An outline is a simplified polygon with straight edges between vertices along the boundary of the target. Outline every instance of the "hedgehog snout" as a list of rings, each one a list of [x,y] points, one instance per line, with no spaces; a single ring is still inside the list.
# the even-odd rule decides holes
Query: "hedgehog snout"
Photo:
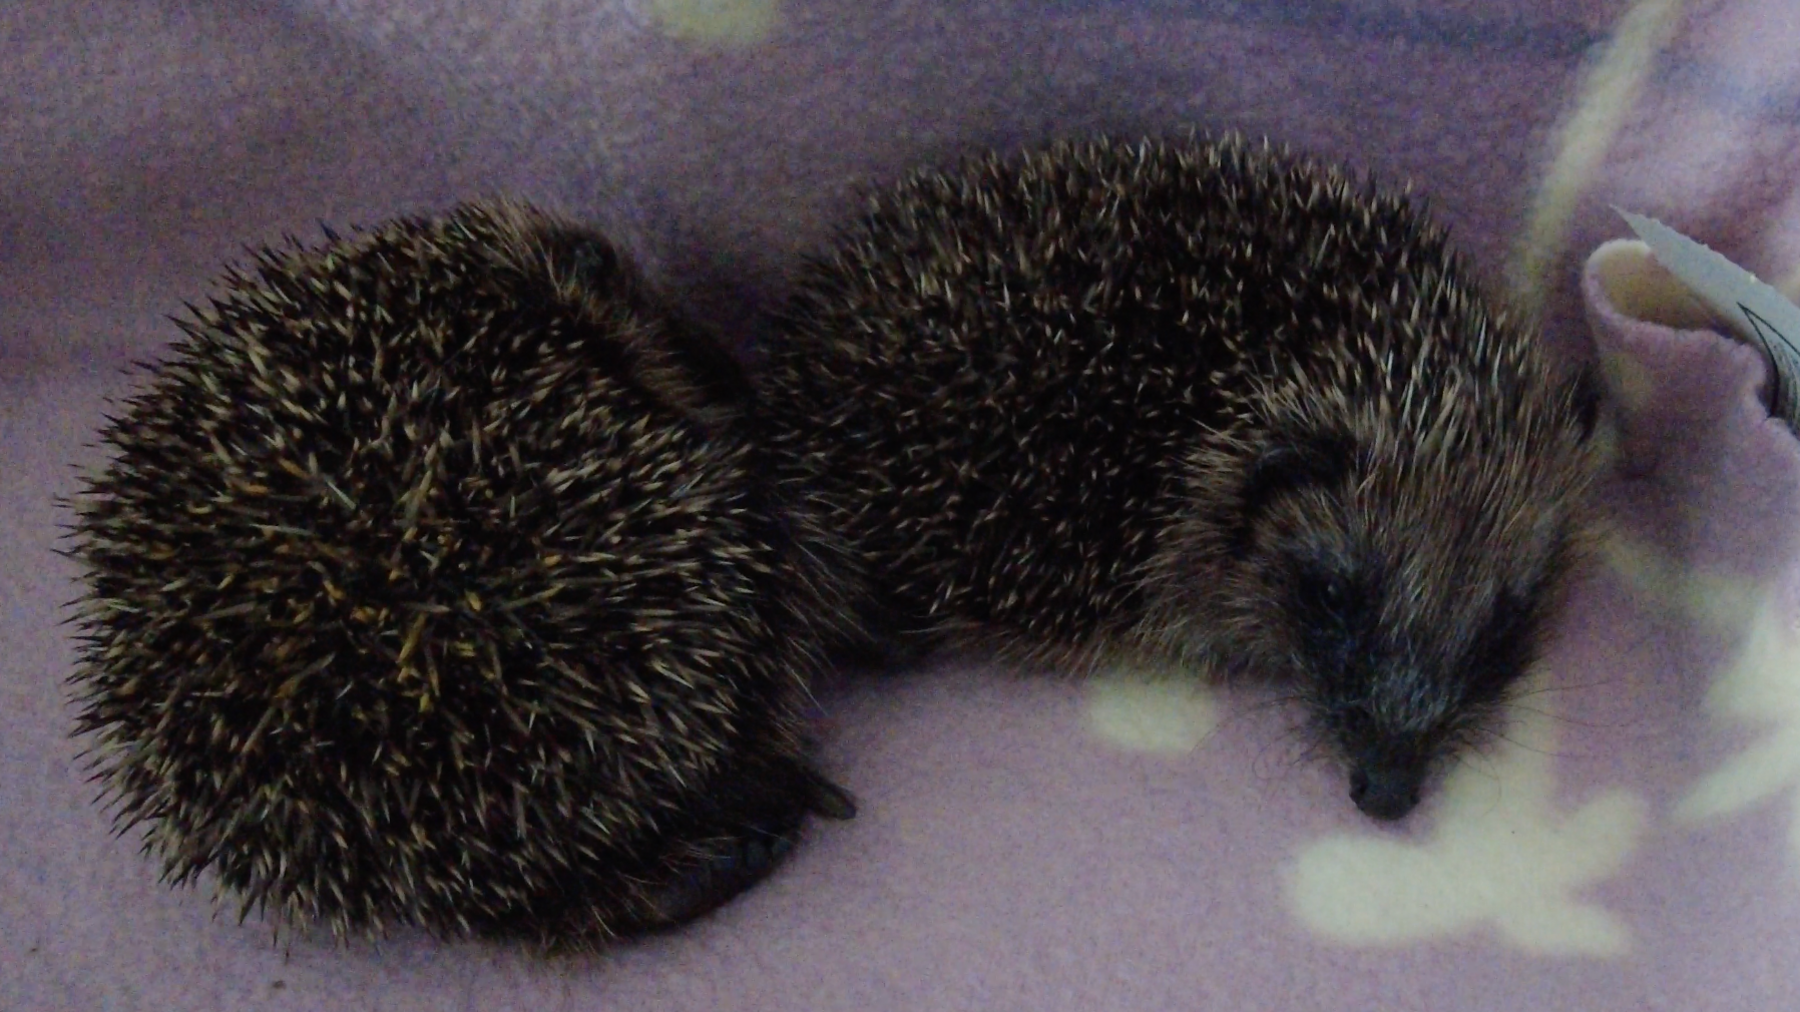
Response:
[[[1355,765],[1350,772],[1350,796],[1360,811],[1373,818],[1384,821],[1397,821],[1411,812],[1419,804],[1425,773],[1424,764],[1393,764],[1372,762]]]
[[[1382,821],[1396,821],[1410,813],[1418,804],[1435,755],[1433,734],[1415,727],[1400,728],[1384,724],[1361,707],[1354,707],[1340,725],[1340,741],[1349,775],[1349,792],[1351,800],[1363,814]]]

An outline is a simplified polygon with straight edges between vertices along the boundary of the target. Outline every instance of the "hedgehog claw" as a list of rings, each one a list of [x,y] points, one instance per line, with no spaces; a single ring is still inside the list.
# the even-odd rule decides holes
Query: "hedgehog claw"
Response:
[[[808,811],[827,819],[842,821],[854,818],[857,813],[857,805],[853,796],[845,789],[833,783],[811,767],[807,766],[801,769],[807,781],[805,788],[805,804]]]

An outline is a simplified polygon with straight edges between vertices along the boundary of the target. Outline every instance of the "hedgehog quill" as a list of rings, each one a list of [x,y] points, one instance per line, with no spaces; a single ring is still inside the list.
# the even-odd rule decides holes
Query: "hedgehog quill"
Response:
[[[735,432],[747,388],[732,359],[678,321],[601,235],[498,201],[391,223],[317,247],[268,251],[181,325],[185,333],[101,437],[113,459],[74,501],[70,553],[86,567],[75,691],[98,780],[173,882],[210,874],[245,912],[262,908],[290,924],[373,934],[396,924],[575,948],[681,923],[713,908],[766,874],[791,846],[808,811],[847,818],[853,806],[804,757],[801,708],[839,605],[804,514],[772,515],[758,452]]]
[[[1068,142],[916,174],[870,198],[868,212],[805,269],[765,354],[759,426],[780,467],[784,502],[818,514],[863,562],[861,601],[878,649],[901,654],[938,644],[979,643],[1025,658],[1078,667],[1121,653],[1169,658],[1197,668],[1291,678],[1346,769],[1355,805],[1379,820],[1407,815],[1435,766],[1484,732],[1506,691],[1532,662],[1586,540],[1597,469],[1597,385],[1588,368],[1559,369],[1531,331],[1488,304],[1440,230],[1401,197],[1270,146],[1190,136],[1172,140]]]

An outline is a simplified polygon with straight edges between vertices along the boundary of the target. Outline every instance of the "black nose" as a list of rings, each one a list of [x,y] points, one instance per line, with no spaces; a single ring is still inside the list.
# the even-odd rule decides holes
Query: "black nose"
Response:
[[[1421,775],[1407,770],[1368,769],[1360,768],[1352,771],[1350,793],[1352,800],[1363,813],[1375,819],[1390,821],[1401,819],[1416,807],[1420,799]]]

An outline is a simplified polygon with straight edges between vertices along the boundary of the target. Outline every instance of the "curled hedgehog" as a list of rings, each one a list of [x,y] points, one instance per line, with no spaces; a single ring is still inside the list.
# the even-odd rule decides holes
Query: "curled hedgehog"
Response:
[[[975,641],[1027,659],[1076,666],[1133,654],[1224,674],[1248,672],[1294,680],[1319,736],[1343,760],[1356,806],[1379,820],[1407,815],[1433,769],[1486,728],[1507,691],[1534,659],[1587,535],[1596,473],[1598,389],[1589,368],[1561,369],[1528,327],[1489,306],[1441,231],[1399,196],[1266,144],[1191,136],[1167,140],[1070,142],[918,173],[875,195],[829,254],[807,263],[764,351],[758,426],[778,465],[783,502],[816,515],[862,562],[860,604],[884,653]]]
[[[70,553],[85,566],[78,665],[72,681],[98,780],[175,882],[208,874],[247,911],[264,908],[292,925],[372,933],[394,924],[576,947],[678,924],[714,907],[768,872],[791,845],[806,812],[848,817],[852,802],[804,757],[803,704],[840,603],[803,513],[772,514],[761,455],[737,430],[748,388],[734,361],[652,295],[631,265],[602,236],[516,204],[492,201],[260,255],[251,272],[234,272],[101,437],[113,458],[74,500]]]

